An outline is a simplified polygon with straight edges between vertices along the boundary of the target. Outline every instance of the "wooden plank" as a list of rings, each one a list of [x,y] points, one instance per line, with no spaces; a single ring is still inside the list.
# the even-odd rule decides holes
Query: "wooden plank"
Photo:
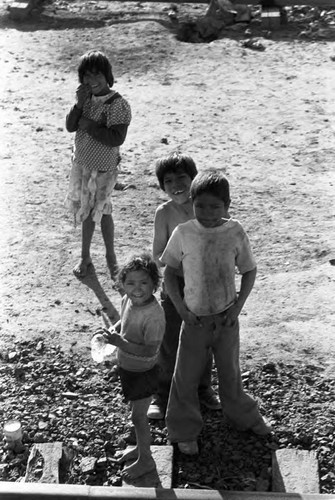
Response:
[[[99,500],[335,500],[335,494],[304,495],[264,492],[248,492],[226,491],[195,489],[175,489],[133,488],[79,485],[59,484],[55,484],[51,486],[47,484],[34,483],[4,482],[0,481],[0,496],[1,500]]]

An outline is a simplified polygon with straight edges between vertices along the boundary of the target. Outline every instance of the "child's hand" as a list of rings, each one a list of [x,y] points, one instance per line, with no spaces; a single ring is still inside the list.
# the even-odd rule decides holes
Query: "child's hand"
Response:
[[[111,330],[105,330],[105,337],[108,342],[109,343],[118,347],[121,347],[122,343],[122,338],[120,334],[113,329],[109,329]]]
[[[89,98],[91,94],[89,86],[86,84],[81,84],[77,87],[76,92],[77,103],[76,104],[79,109],[82,109],[87,98]]]
[[[113,327],[112,326],[109,330],[105,328],[100,327],[94,332],[94,336],[99,334],[103,336],[106,342],[114,345],[118,345],[114,342],[117,342],[117,340],[115,340],[115,335],[119,337],[121,336],[115,331]]]
[[[181,316],[184,322],[189,325],[198,326],[202,326],[201,322],[197,316],[190,311],[189,310],[185,310],[185,311]]]
[[[101,334],[103,335],[104,333],[102,329],[103,328],[99,328],[95,330],[92,337],[97,336],[95,335]]]
[[[223,321],[223,325],[226,326],[232,326],[236,321],[237,320],[241,310],[241,308],[235,302],[229,309],[225,311],[221,314]]]
[[[88,118],[81,116],[78,123],[78,127],[82,130],[88,130],[90,125],[91,125],[93,121]]]

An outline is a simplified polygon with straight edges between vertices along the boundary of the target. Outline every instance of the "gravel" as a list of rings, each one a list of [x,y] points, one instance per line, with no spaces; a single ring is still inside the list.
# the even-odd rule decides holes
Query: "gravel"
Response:
[[[25,477],[28,457],[34,443],[62,441],[65,452],[60,473],[61,483],[121,486],[121,469],[115,459],[115,452],[135,442],[129,418],[129,408],[124,402],[115,368],[93,363],[88,352],[86,356],[64,351],[61,347],[47,344],[42,340],[16,343],[11,351],[2,354],[1,364],[0,407],[2,420],[19,419],[23,429],[23,449],[15,453],[4,446],[0,462],[0,481],[18,481]],[[244,386],[257,400],[261,410],[274,427],[274,434],[268,437],[259,437],[247,432],[238,432],[230,428],[218,412],[203,409],[204,427],[199,440],[200,456],[193,458],[182,455],[175,449],[173,488],[203,488],[242,491],[271,491],[271,453],[278,448],[314,450],[318,456],[321,493],[335,493],[335,380],[325,377],[323,367],[312,364],[289,364],[268,362],[243,373]],[[167,435],[163,420],[151,423],[153,445],[167,445]],[[42,473],[41,464],[28,479],[38,481]]]

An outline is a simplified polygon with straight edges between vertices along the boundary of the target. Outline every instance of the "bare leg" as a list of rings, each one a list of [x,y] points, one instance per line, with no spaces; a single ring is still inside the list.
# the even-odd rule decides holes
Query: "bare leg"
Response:
[[[119,463],[123,463],[129,461],[133,461],[138,459],[138,450],[137,446],[129,450],[124,452],[120,457],[118,460]]]
[[[87,273],[87,267],[91,264],[90,249],[92,239],[95,228],[95,223],[92,219],[91,214],[82,222],[82,248],[81,259],[76,265],[73,270],[74,274],[78,277],[85,277]]]
[[[147,415],[147,411],[151,402],[152,397],[149,397],[144,399],[138,400],[132,402],[132,419],[135,429],[137,444],[138,458],[134,463],[124,468],[122,474],[125,479],[134,479],[143,475],[155,469],[156,465],[152,457],[150,449],[151,439],[151,435]]]
[[[101,228],[104,241],[106,249],[106,256],[107,264],[111,274],[111,278],[114,279],[117,272],[117,266],[116,257],[114,249],[114,222],[111,214],[107,214],[102,216],[101,223]]]

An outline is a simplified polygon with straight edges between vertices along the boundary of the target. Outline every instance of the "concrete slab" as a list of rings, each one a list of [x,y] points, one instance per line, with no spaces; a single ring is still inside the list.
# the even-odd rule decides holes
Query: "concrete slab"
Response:
[[[152,455],[156,463],[156,470],[153,471],[130,482],[123,480],[123,486],[139,488],[159,488],[172,489],[172,478],[173,456],[173,446],[151,446]]]
[[[272,492],[278,492],[312,494],[316,494],[320,492],[317,455],[314,451],[290,449],[279,449],[274,452],[272,456]]]
[[[34,470],[36,466],[40,467],[42,464],[43,470],[42,475],[38,482],[45,483],[59,483],[59,465],[62,454],[62,442],[54,442],[52,443],[36,443],[33,447],[30,453],[27,465],[26,474],[24,480],[26,482],[32,482],[36,481],[34,475]]]

